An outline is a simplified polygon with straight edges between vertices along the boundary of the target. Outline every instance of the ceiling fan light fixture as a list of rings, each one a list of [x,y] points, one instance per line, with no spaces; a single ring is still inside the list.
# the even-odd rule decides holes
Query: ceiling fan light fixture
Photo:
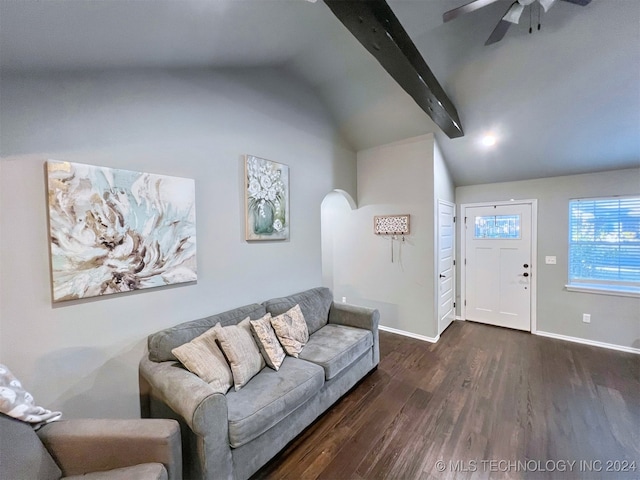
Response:
[[[517,2],[515,2],[503,17],[503,20],[515,24],[517,24],[524,10],[524,5]]]
[[[546,13],[554,4],[556,0],[538,0],[540,4],[543,8],[545,12]]]

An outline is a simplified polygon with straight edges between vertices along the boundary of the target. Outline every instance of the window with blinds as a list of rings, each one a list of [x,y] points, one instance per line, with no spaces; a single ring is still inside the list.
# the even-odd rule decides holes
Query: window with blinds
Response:
[[[569,287],[588,290],[604,290],[632,294],[640,294],[640,197],[576,199],[570,201],[569,208]]]

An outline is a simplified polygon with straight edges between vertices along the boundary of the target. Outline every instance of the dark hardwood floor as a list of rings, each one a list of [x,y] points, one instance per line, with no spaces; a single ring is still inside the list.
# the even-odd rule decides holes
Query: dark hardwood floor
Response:
[[[546,338],[516,331],[467,322],[454,322],[436,345],[380,331],[381,361],[378,369],[366,378],[254,476],[254,479],[473,479],[582,478],[640,478],[640,356]]]

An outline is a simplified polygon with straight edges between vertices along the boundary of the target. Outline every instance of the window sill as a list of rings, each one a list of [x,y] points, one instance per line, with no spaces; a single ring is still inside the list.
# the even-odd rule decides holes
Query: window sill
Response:
[[[633,297],[640,298],[640,290],[633,287],[628,287],[624,289],[614,287],[606,285],[588,284],[570,284],[565,286],[566,290],[573,292],[589,293],[607,295],[627,297]]]

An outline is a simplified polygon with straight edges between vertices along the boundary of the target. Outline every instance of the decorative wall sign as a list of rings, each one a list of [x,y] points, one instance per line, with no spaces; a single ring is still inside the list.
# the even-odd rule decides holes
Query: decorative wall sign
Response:
[[[289,166],[253,156],[247,155],[245,159],[245,185],[246,231],[245,236],[246,240],[288,240],[290,228],[289,221]]]
[[[92,166],[74,163],[47,161],[51,259],[54,302],[116,293],[193,281],[197,280],[196,252],[195,181],[189,179]]]
[[[404,215],[390,215],[374,216],[374,233],[378,235],[408,235],[410,232],[410,214]]]

